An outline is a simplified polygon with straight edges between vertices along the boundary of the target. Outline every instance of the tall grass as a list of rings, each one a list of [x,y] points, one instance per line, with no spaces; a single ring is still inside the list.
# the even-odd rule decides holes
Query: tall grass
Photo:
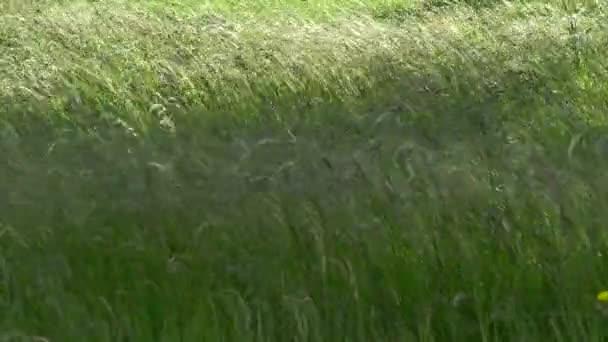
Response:
[[[203,5],[107,1],[90,3],[64,2],[37,12],[21,7],[0,16],[0,156],[0,340],[99,341],[605,341],[608,331],[594,295],[608,285],[607,248],[606,147],[606,15],[593,7],[573,18],[571,9],[543,3],[507,3],[484,9],[458,4],[428,10],[365,2],[325,17],[312,15],[317,2],[276,4],[293,11],[260,13],[232,3]]]

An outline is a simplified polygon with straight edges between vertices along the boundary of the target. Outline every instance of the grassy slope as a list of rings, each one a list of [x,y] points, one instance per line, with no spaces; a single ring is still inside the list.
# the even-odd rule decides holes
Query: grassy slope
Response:
[[[463,5],[414,15],[386,15],[395,3],[363,2],[340,7],[314,2],[284,4],[269,12],[265,2],[240,10],[226,2],[205,8],[184,3],[172,7],[141,2],[104,1],[91,4],[67,2],[36,12],[20,6],[0,16],[0,76],[1,117],[0,152],[6,159],[0,170],[0,225],[0,337],[41,335],[53,341],[238,341],[261,340],[367,341],[542,340],[600,341],[606,338],[604,316],[595,309],[593,295],[606,284],[606,236],[602,226],[607,220],[604,170],[606,106],[606,16],[598,11],[581,14],[572,30],[564,11],[549,5],[505,5],[477,12]]]

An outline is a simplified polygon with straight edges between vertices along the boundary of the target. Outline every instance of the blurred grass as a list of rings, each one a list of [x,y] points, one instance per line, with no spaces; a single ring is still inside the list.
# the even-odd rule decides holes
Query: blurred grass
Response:
[[[276,2],[277,12],[261,1],[245,9],[243,2],[164,6],[162,2],[102,1],[23,5],[0,13],[0,156],[0,307],[0,340],[99,341],[459,341],[603,341],[608,337],[602,312],[597,310],[594,295],[606,286],[606,180],[607,19],[599,4],[577,13],[562,3],[501,3],[489,8],[457,4],[386,11],[398,3]]]

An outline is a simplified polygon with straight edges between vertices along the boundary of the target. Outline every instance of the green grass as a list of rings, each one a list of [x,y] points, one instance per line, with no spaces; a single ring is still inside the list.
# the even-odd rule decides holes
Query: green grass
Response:
[[[608,199],[607,194],[608,22],[604,3],[536,2],[448,4],[388,1],[261,1],[243,2],[61,1],[3,1],[0,7],[0,341],[608,341],[607,318],[597,306],[595,295],[608,287]]]

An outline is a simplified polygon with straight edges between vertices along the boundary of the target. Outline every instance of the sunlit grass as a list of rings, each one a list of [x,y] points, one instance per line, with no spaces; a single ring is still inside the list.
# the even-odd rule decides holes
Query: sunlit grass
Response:
[[[399,7],[397,2],[308,2],[170,2],[114,1],[15,4],[0,16],[0,223],[0,340],[111,341],[604,341],[607,336],[604,295],[608,280],[606,169],[607,17],[593,5],[573,18],[571,8],[557,3],[504,3],[489,7],[419,5]]]

